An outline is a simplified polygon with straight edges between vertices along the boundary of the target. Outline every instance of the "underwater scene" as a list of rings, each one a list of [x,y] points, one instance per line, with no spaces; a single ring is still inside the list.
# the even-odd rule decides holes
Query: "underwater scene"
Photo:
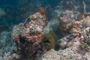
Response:
[[[0,60],[90,60],[90,0],[0,0]]]

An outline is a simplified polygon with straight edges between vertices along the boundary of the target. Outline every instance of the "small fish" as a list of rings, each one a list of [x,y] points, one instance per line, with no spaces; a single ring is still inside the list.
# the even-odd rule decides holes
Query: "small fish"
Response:
[[[38,38],[39,40],[40,38],[40,37],[38,33],[36,31],[36,34]]]
[[[49,4],[45,6],[45,9],[50,8],[50,5]]]

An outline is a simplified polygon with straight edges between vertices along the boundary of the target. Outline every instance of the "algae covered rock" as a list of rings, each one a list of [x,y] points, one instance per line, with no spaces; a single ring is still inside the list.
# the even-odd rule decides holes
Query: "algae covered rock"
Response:
[[[42,13],[37,12],[34,14],[29,16],[29,18],[25,20],[25,22],[15,26],[12,31],[12,37],[17,47],[17,51],[20,55],[20,59],[18,60],[30,60],[28,59],[33,60],[35,60],[31,58],[36,58],[36,57],[41,55],[41,53],[42,55],[44,51],[42,46],[41,45],[42,37],[44,33],[44,29],[46,25],[45,22],[48,21],[44,18],[46,17],[40,14]]]

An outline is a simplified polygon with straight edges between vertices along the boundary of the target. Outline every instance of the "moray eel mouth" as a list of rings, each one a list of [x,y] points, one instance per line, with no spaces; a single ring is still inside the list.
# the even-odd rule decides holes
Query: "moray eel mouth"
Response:
[[[44,40],[46,41],[43,41],[43,43],[52,43],[48,40]]]

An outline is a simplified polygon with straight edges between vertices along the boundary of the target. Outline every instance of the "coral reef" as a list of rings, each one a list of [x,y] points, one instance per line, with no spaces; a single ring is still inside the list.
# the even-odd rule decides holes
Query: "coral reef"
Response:
[[[57,43],[60,47],[60,49],[64,49],[71,46],[73,44],[69,42],[74,38],[70,36],[72,35],[68,35],[66,36],[65,36],[57,41]]]
[[[83,14],[79,14],[77,18],[78,21],[82,20],[84,17],[84,15]]]
[[[84,23],[89,23],[90,21],[90,17],[88,16],[84,19]]]
[[[90,58],[87,57],[90,57],[89,53],[87,53],[83,56],[80,54],[78,54],[75,47],[71,48],[70,48],[63,50],[56,51],[52,49],[44,54],[40,59],[38,59],[39,60],[41,59],[42,60],[82,60],[86,59],[89,60]],[[84,51],[83,50],[83,52],[84,52]]]
[[[90,23],[90,15],[89,11],[87,14],[86,2],[84,1],[79,0],[75,2],[74,0],[57,0],[57,2],[53,2],[56,0],[48,0],[18,0],[16,6],[8,6],[1,8],[0,9],[0,46],[0,60],[90,60]],[[56,4],[51,4],[51,3],[55,3]],[[3,9],[5,10],[2,10]],[[2,30],[4,31],[1,31]]]
[[[73,23],[73,27],[71,31],[71,35],[66,36],[59,40],[58,41],[59,46],[60,44],[61,49],[64,49],[62,50],[56,51],[52,49],[48,51],[43,55],[42,56],[40,59],[43,60],[85,60],[83,59],[89,60],[90,58],[88,58],[90,55],[90,50],[89,43],[90,45],[88,38],[89,40],[90,33],[89,35],[90,30],[90,27],[89,26],[85,27],[83,26],[82,28],[82,24],[83,22],[88,23],[90,22],[88,21],[89,22],[84,22],[87,20],[85,19],[84,19],[80,21],[76,21]]]
[[[12,35],[11,33],[12,37],[13,40],[19,39],[18,38],[17,39],[18,35],[22,29],[23,29],[24,25],[25,24],[21,23],[18,25],[14,26],[12,30]]]
[[[30,15],[28,19],[25,19],[27,20],[23,23],[18,25],[13,28],[13,34],[12,34],[14,42],[16,43],[18,52],[27,59],[31,57],[36,57],[39,53],[39,55],[42,54],[43,48],[41,44],[42,40],[42,37],[45,32],[44,33],[44,29],[46,25],[46,13],[39,11],[38,11],[34,14]],[[42,10],[46,11],[43,9],[42,9]],[[41,14],[42,13],[44,14]]]
[[[73,24],[75,20],[75,16],[73,11],[67,10],[66,11],[61,13],[59,17],[59,28],[61,32],[61,34],[65,36],[65,35],[69,34],[72,27],[72,23]]]
[[[61,13],[60,18],[61,22],[60,20],[60,29],[66,30],[69,29],[69,28],[75,20],[74,19],[74,15],[72,11],[66,10],[65,12]],[[63,24],[63,25],[62,26],[62,24]]]

